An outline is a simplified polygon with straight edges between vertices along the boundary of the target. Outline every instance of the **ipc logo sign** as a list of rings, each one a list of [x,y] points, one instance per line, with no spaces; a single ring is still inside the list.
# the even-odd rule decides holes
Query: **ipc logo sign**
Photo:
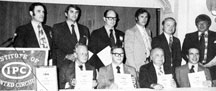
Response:
[[[22,62],[12,62],[8,63],[3,66],[1,71],[2,71],[3,76],[4,76],[11,79],[22,79],[28,77],[31,73],[32,69],[31,69],[30,65],[26,64]]]

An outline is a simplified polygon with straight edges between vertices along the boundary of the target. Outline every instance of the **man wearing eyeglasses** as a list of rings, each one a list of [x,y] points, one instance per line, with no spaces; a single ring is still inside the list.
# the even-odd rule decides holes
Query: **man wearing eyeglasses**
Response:
[[[122,45],[124,34],[122,31],[116,29],[115,27],[117,23],[118,19],[118,15],[117,12],[111,9],[104,11],[104,18],[103,16],[104,24],[106,24],[102,27],[93,31],[91,35],[91,37],[89,45],[89,50],[93,52],[94,54],[91,58],[89,62],[90,62],[91,65],[96,66],[94,67],[98,69],[103,66],[104,66],[104,65],[97,55],[96,54],[108,46],[112,47],[113,46],[117,45],[122,46]]]
[[[115,75],[120,74],[131,74],[133,82],[133,84],[136,88],[137,86],[137,82],[136,77],[137,77],[136,73],[135,68],[132,67],[125,64],[123,64],[124,55],[124,51],[122,47],[120,47],[114,46],[111,50],[112,58],[112,62],[111,64],[104,67],[102,67],[99,69],[98,78],[98,87],[96,88],[103,89],[116,89],[114,88],[118,89],[118,86],[114,83],[115,77],[114,79]]]

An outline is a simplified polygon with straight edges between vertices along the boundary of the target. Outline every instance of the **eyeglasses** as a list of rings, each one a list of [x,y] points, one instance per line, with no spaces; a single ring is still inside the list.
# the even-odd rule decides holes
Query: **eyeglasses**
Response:
[[[116,21],[118,19],[115,17],[106,17],[107,19],[111,21],[112,20]]]
[[[123,57],[124,55],[124,53],[113,53],[111,54],[117,57]]]

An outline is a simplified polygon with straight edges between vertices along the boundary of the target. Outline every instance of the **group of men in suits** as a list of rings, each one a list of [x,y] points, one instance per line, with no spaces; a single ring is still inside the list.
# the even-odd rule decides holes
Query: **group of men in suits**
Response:
[[[146,26],[150,18],[150,14],[144,9],[138,9],[135,14],[136,25],[133,28],[126,30],[126,34],[115,28],[118,21],[118,15],[116,11],[111,9],[105,11],[103,18],[104,22],[104,26],[100,28],[93,31],[90,38],[89,29],[85,26],[78,23],[81,11],[79,7],[75,5],[69,5],[65,10],[66,21],[56,24],[52,28],[48,26],[43,23],[46,15],[46,8],[43,4],[39,3],[33,3],[29,8],[29,13],[31,17],[31,22],[25,25],[20,26],[16,30],[17,35],[14,41],[14,47],[30,47],[45,48],[50,49],[49,58],[54,60],[52,64],[57,65],[60,75],[59,73],[60,88],[64,88],[68,81],[69,88],[73,88],[74,84],[74,75],[70,75],[76,71],[77,63],[79,66],[80,61],[76,55],[78,55],[80,51],[79,48],[82,49],[87,50],[87,47],[82,45],[77,47],[75,45],[80,43],[88,46],[89,50],[94,53],[88,62],[93,68],[86,65],[86,69],[90,68],[94,69],[95,68],[99,70],[98,88],[104,88],[116,86],[112,84],[114,78],[115,72],[114,66],[119,66],[124,68],[123,73],[128,73],[134,76],[135,81],[139,79],[139,83],[137,87],[142,87],[163,88],[156,84],[150,84],[145,81],[143,77],[150,77],[148,80],[152,80],[151,77],[156,77],[154,73],[150,72],[145,72],[145,69],[150,69],[154,68],[154,64],[157,58],[154,54],[161,53],[160,56],[165,56],[160,58],[161,63],[157,65],[163,65],[164,73],[177,75],[178,72],[176,68],[181,65],[181,48],[179,39],[173,36],[176,30],[176,26],[177,24],[174,18],[169,17],[164,19],[162,23],[163,27],[163,33],[155,38],[151,39],[151,34],[150,30]],[[206,15],[199,15],[196,19],[196,24],[198,31],[187,35],[183,43],[182,53],[185,60],[190,60],[190,56],[187,52],[192,46],[196,46],[198,49],[200,54],[199,61],[204,67],[208,67],[210,70],[211,76],[215,81],[216,59],[216,52],[214,51],[216,48],[216,33],[209,30],[211,23],[210,18]],[[111,51],[112,57],[112,62],[109,66],[104,67],[105,66],[97,55],[100,51],[108,46],[113,47]],[[113,46],[119,46],[123,47],[123,42],[125,42],[126,60],[127,65],[123,64],[124,52],[124,48],[116,48]],[[200,40],[204,40],[204,45],[200,44]],[[107,69],[108,71],[114,74],[106,73]],[[154,80],[151,82],[155,83],[155,78],[152,78]],[[87,62],[81,62],[83,65]],[[147,70],[150,71],[158,71],[156,70]],[[135,74],[139,73],[139,77]],[[155,76],[147,76],[152,74]],[[179,79],[175,79],[179,83]],[[110,70],[111,67],[114,70]],[[153,51],[157,50],[157,52]]]

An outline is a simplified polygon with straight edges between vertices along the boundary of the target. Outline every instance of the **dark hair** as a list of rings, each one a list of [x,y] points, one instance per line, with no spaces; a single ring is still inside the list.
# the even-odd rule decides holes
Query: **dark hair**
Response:
[[[47,10],[44,4],[40,3],[32,3],[29,8],[29,11],[32,11],[34,14],[34,10],[36,6],[42,6],[44,9],[44,14],[46,15],[47,14]]]
[[[118,14],[115,10],[111,9],[109,9],[104,12],[104,17],[107,17],[107,13],[110,11],[113,11],[116,15],[117,20],[118,18]]]
[[[208,28],[211,24],[211,20],[209,16],[205,14],[201,14],[197,16],[195,20],[196,27],[197,25],[200,21],[206,21],[208,24]]]
[[[138,17],[140,14],[147,13],[148,21],[150,20],[150,13],[146,10],[143,8],[139,8],[135,13],[135,18],[139,18]]]
[[[197,49],[199,52],[200,54],[200,48],[197,46],[190,46],[187,50],[187,54],[185,55],[189,55],[189,50],[192,49]]]
[[[80,16],[81,12],[81,8],[80,10],[79,6],[75,5],[68,5],[65,10],[65,13],[69,13],[68,12],[70,8],[75,8],[73,9],[78,10]]]

